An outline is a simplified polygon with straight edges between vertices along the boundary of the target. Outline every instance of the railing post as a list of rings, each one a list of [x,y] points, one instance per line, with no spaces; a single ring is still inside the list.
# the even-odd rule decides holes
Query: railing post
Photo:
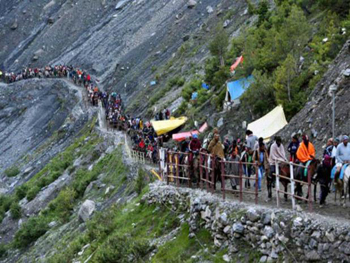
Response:
[[[259,174],[259,167],[256,161],[255,166],[256,175],[255,182],[255,204],[258,204],[258,190]]]
[[[187,172],[188,178],[188,187],[192,188],[191,187],[191,176],[190,161],[190,157],[191,153],[187,152],[189,153],[185,153],[187,154],[187,161],[186,168],[185,168]],[[193,156],[192,157],[193,159]]]
[[[311,174],[309,172],[310,170],[308,166],[307,170],[308,168],[308,200],[309,212],[311,213],[313,209],[312,206],[312,198],[311,193],[312,193],[311,189],[312,185],[311,180],[312,180],[311,178]]]
[[[166,154],[165,158],[166,172],[167,170],[166,175],[167,186],[168,184],[169,186],[169,177],[170,173],[169,162],[170,164],[169,155],[169,151],[167,151]]]
[[[279,168],[278,163],[279,162],[275,161],[276,175],[276,195],[277,207],[279,207],[280,206],[279,191],[280,190],[279,187],[280,186],[279,181]]]
[[[160,176],[163,180],[163,174],[161,162],[162,162],[161,159],[161,149],[157,149],[158,159],[159,173]]]
[[[208,192],[209,190],[209,169],[208,165],[209,155],[206,155],[205,170],[206,168],[206,188]]]
[[[242,161],[239,161],[239,182],[240,192],[239,190],[240,202],[244,201],[243,200],[243,166]]]
[[[200,172],[199,170],[200,175],[199,176],[200,184],[200,188],[203,189],[203,180],[202,182],[203,174],[203,166],[202,168],[203,162],[203,156],[201,152],[199,156],[200,160],[200,164],[199,166]]]
[[[176,161],[175,159],[176,169],[176,184],[178,188],[180,186],[179,171],[179,161],[180,161],[179,157],[179,153],[176,153],[175,155]]]
[[[216,186],[215,183],[215,169],[216,161],[217,161],[215,156],[213,155],[210,157],[214,160],[212,162],[211,179],[211,192],[214,193],[214,190]]]
[[[295,209],[295,186],[294,175],[294,171],[293,162],[290,162],[290,176],[291,186],[292,200],[291,198],[292,202],[292,207],[294,211]]]
[[[222,190],[223,198],[225,201],[225,162],[223,159],[221,162],[221,174],[222,188],[221,186]]]

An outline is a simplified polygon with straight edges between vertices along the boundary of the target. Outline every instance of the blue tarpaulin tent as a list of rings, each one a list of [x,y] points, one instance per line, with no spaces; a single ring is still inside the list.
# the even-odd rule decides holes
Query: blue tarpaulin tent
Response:
[[[196,100],[198,96],[198,93],[197,92],[193,92],[192,95],[191,100]]]
[[[227,89],[226,96],[224,104],[224,109],[229,109],[233,106],[240,103],[239,99],[241,96],[254,80],[253,76],[248,76],[250,77],[244,78],[230,82],[227,83]]]
[[[254,80],[252,76],[248,76],[250,77],[240,79],[238,80],[227,83],[227,89],[229,93],[230,97],[229,101],[233,101],[239,98],[250,85]]]
[[[208,89],[210,88],[208,84],[204,83],[202,83],[202,88],[209,90]]]
[[[157,82],[155,81],[151,81],[150,84],[150,86],[153,86],[157,84]]]

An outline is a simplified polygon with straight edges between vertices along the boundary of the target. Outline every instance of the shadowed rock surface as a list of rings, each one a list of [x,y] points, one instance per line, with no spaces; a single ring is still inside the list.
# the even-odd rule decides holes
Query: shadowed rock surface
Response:
[[[21,181],[25,181],[31,177],[29,176],[36,173],[43,165],[64,148],[69,145],[70,140],[80,129],[88,119],[88,112],[83,104],[81,92],[75,87],[67,81],[50,79],[44,80],[32,79],[9,85],[0,84],[0,147],[2,150],[0,153],[0,178],[3,183],[0,187],[1,192],[11,191]],[[16,165],[22,172],[23,177],[6,177],[3,172],[7,169]]]

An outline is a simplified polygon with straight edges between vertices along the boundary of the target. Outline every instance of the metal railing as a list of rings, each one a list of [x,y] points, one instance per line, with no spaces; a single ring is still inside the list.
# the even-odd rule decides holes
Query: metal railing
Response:
[[[192,180],[195,179],[199,181],[199,187],[209,192],[214,193],[216,189],[216,181],[221,179],[221,186],[220,190],[224,200],[227,193],[232,193],[239,196],[239,201],[242,202],[245,195],[253,195],[255,203],[258,204],[260,195],[259,188],[259,167],[257,162],[247,162],[228,160],[222,160],[210,154],[201,152],[199,155],[199,163],[197,168],[199,171],[198,178],[194,178],[193,164],[190,163],[191,152],[177,152],[164,149],[165,152],[163,160],[163,164],[159,163],[159,169],[161,177],[166,179],[167,184],[175,183],[177,187],[185,183],[188,187],[192,187]],[[275,167],[274,178],[276,185],[275,184],[276,201],[277,207],[281,207],[280,194],[284,194],[291,197],[292,208],[296,210],[296,200],[300,200],[308,202],[309,211],[312,212],[313,206],[312,189],[312,174],[309,173],[309,167],[291,162],[276,162]],[[306,181],[295,179],[295,168],[308,169]],[[297,187],[307,186],[308,198],[297,195],[296,190]],[[225,184],[227,179],[235,181],[236,188],[228,189]],[[281,185],[287,182],[290,187],[290,191],[281,189]],[[245,189],[250,182],[255,183],[253,190]],[[248,166],[252,166],[255,171],[247,175]],[[231,166],[236,166],[235,172],[232,172]]]
[[[191,187],[191,174],[189,168],[190,166],[188,161],[189,159],[189,153],[179,152],[172,151],[168,150],[166,156],[166,180],[168,185],[171,182],[175,182],[178,187],[182,181],[187,181],[188,187]]]
[[[275,167],[276,173],[275,171],[276,183],[276,197],[277,207],[280,207],[280,193],[284,194],[291,197],[292,207],[294,209],[296,209],[296,199],[308,202],[308,208],[311,213],[313,209],[313,201],[311,187],[312,189],[312,174],[309,173],[309,166],[302,165],[291,162],[275,161]],[[301,180],[295,179],[294,168],[298,168],[307,169],[307,181],[303,181]],[[305,185],[308,187],[307,193],[308,192],[307,198],[300,196],[295,193],[296,189],[296,184],[300,184],[300,188]],[[291,192],[285,191],[280,189],[280,178],[289,182],[291,186]],[[280,164],[284,165],[289,166],[289,177],[280,174]]]
[[[238,161],[232,161],[228,160],[230,161],[221,161],[221,167],[222,187],[221,189],[223,197],[224,200],[226,196],[226,192],[229,192],[238,193],[239,195],[240,202],[244,201],[243,200],[243,193],[253,195],[255,195],[255,201],[256,205],[258,202],[258,198],[259,192],[258,185],[259,179],[258,170],[259,168],[257,163],[246,162]],[[231,189],[226,189],[225,186],[225,182],[226,178],[233,179],[238,179],[239,181],[239,190]],[[254,191],[244,190],[243,185],[243,181],[244,179],[247,185],[252,181],[255,181],[255,184]],[[255,176],[251,177],[251,176],[246,174],[246,172],[243,176],[243,172],[247,170],[247,166],[248,166],[251,165],[255,168]],[[233,174],[229,172],[227,174],[226,170],[231,170],[226,166],[235,166],[233,165],[238,165],[238,170],[239,172],[237,176],[237,174]],[[246,166],[246,170],[244,169],[244,165]]]

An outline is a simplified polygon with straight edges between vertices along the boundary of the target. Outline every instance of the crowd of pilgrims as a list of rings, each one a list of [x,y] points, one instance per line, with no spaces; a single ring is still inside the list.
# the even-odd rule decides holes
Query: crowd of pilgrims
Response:
[[[61,78],[65,77],[70,78],[74,81],[75,84],[79,84],[83,83],[85,86],[87,83],[91,84],[91,76],[83,70],[76,68],[72,66],[58,65],[53,66],[46,66],[42,68],[35,67],[35,68],[26,67],[17,73],[13,72],[1,72],[0,77],[5,83],[11,83],[16,82],[22,80],[34,78]]]
[[[158,149],[161,144],[162,137],[158,137],[150,122],[146,122],[140,117],[133,117],[124,113],[123,101],[120,95],[115,92],[109,93],[100,91],[91,84],[86,86],[89,98],[94,106],[98,106],[98,100],[100,100],[105,111],[106,120],[110,126],[119,130],[123,130],[127,132],[132,142],[132,149],[144,153],[148,159],[154,163],[158,163]]]
[[[187,161],[191,169],[192,177],[198,181],[198,153],[203,152],[211,154],[218,160],[240,161],[244,162],[243,169],[244,175],[249,177],[256,173],[254,163],[257,163],[258,171],[258,188],[261,192],[262,180],[266,175],[274,173],[275,161],[291,162],[305,164],[315,158],[315,149],[307,136],[303,134],[301,143],[296,135],[292,139],[288,147],[289,158],[287,158],[281,139],[277,136],[270,146],[265,145],[263,138],[259,138],[250,131],[246,131],[246,140],[241,139],[231,140],[227,137],[221,142],[218,129],[214,128],[213,132],[208,135],[202,143],[196,133],[176,145],[173,150],[183,153],[191,153]],[[126,131],[130,137],[134,150],[141,151],[154,163],[158,163],[158,150],[163,144],[164,136],[158,136],[149,121],[145,122],[141,117],[132,117],[124,112],[122,97],[114,92],[110,94],[100,90],[87,72],[73,66],[58,65],[39,68],[31,68],[27,67],[17,73],[0,72],[0,79],[6,83],[11,83],[25,79],[36,78],[70,78],[77,85],[82,85],[87,89],[88,98],[93,106],[97,106],[100,100],[105,110],[106,119],[111,127]],[[334,167],[334,171],[339,174],[343,165],[350,162],[350,146],[347,135],[342,137],[343,143],[338,139],[329,139],[323,154],[322,165],[330,169]],[[325,199],[330,189],[331,180],[330,173],[323,173],[319,179],[321,184],[321,204],[325,204]],[[170,119],[170,112],[167,108],[155,114],[155,121]],[[230,179],[232,188],[237,189],[238,179]],[[220,165],[215,165],[215,173],[220,175]],[[231,172],[238,174],[237,166],[231,166]],[[184,162],[185,154],[180,154],[179,162]],[[245,180],[245,187],[250,188],[250,180]]]

